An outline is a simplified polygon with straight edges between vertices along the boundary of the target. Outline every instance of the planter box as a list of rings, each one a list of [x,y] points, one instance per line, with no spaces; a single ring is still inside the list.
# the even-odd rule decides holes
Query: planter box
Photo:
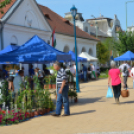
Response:
[[[44,85],[44,89],[52,89],[52,85],[50,84],[48,85]]]
[[[52,84],[52,89],[56,89],[56,84]]]

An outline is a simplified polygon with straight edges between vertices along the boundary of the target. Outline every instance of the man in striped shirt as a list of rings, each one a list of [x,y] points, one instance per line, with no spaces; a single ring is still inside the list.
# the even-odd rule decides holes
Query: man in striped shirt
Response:
[[[62,68],[60,63],[59,62],[55,62],[54,67],[54,69],[58,71],[57,74],[57,89],[58,87],[57,96],[56,111],[56,113],[52,115],[55,116],[60,116],[62,107],[62,102],[64,105],[64,115],[62,116],[69,116],[70,114],[69,106],[68,93],[69,89],[68,82],[68,78],[65,70]]]

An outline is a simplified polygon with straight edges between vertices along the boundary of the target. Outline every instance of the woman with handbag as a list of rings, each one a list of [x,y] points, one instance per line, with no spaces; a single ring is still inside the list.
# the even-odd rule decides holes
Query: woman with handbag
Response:
[[[109,72],[108,76],[109,74],[108,81],[108,86],[112,86],[114,94],[115,100],[116,103],[119,104],[119,98],[121,94],[121,81],[124,87],[123,79],[122,81],[122,79],[120,70],[117,68],[116,67],[116,63],[113,61],[111,61],[111,70],[110,68]]]

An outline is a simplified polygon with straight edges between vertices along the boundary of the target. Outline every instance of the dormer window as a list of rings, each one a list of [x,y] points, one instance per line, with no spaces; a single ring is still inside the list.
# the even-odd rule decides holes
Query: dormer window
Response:
[[[49,19],[50,19],[50,18],[49,14],[45,14],[44,12],[44,16]]]

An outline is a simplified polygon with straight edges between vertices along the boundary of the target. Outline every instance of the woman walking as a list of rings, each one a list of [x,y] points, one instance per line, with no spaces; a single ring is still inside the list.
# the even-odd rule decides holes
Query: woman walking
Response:
[[[112,86],[113,90],[116,103],[119,104],[119,98],[121,94],[121,81],[124,87],[123,79],[122,81],[122,79],[120,70],[117,68],[116,67],[116,63],[113,61],[111,61],[111,69],[109,70],[108,85],[108,86]]]

